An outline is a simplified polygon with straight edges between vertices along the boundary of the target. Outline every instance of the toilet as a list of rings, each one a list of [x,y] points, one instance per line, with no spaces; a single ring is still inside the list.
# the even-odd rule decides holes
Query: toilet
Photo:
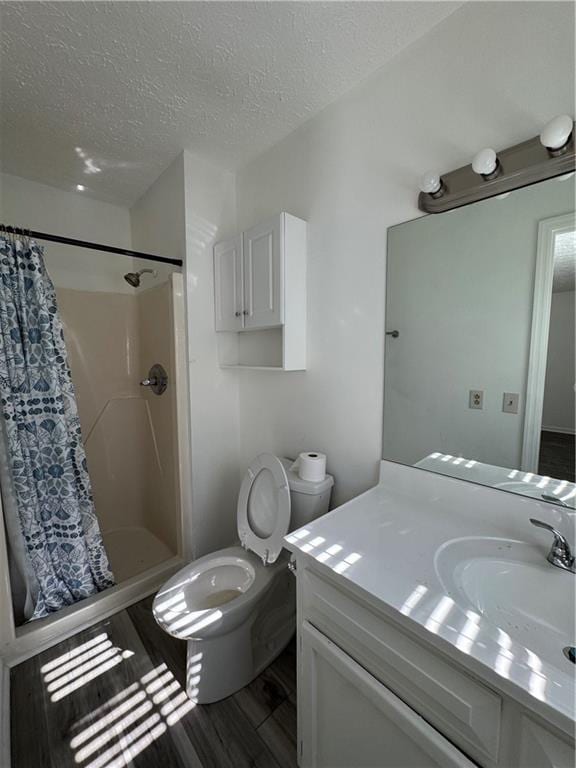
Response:
[[[240,488],[237,509],[237,525],[240,545],[223,549],[193,561],[178,572],[163,586],[154,599],[153,612],[157,623],[170,635],[187,641],[187,661],[186,680],[188,696],[197,703],[211,703],[231,695],[248,684],[274,660],[286,646],[295,631],[295,580],[288,567],[290,554],[284,549],[283,538],[288,533],[328,512],[333,479],[330,475],[317,482],[302,480],[292,468],[293,461],[262,453],[251,463]]]

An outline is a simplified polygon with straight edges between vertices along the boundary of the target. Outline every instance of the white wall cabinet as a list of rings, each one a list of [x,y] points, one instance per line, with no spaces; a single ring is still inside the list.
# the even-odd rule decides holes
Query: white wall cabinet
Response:
[[[216,244],[214,248],[215,324],[217,331],[235,334],[219,343],[219,359],[222,367],[282,370],[303,370],[306,366],[306,222],[287,213],[281,213],[233,238]]]

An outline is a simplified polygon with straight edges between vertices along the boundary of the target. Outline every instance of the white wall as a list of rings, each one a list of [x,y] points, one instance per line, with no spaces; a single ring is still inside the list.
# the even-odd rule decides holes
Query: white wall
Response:
[[[227,237],[235,231],[234,176],[187,152],[183,152],[156,181],[131,209],[133,248],[184,260],[184,271],[187,324],[187,368],[189,392],[190,444],[191,456],[182,471],[191,473],[191,494],[188,504],[184,503],[184,536],[185,554],[195,558],[230,544],[236,539],[236,504],[240,481],[239,458],[238,385],[236,379],[218,366],[214,320],[213,260],[212,249],[214,241]]]
[[[182,153],[156,180],[145,193],[130,209],[130,217],[132,244],[134,250],[182,260],[185,258],[185,213],[184,190],[184,163]],[[173,270],[172,266],[138,260],[138,269],[148,268],[157,269],[159,281]],[[143,279],[143,288],[151,284]]]
[[[575,327],[576,308],[574,291],[564,291],[551,294],[552,298],[544,399],[542,425],[544,429],[573,433],[575,424],[575,365],[576,338]]]
[[[239,466],[238,382],[233,373],[219,368],[214,323],[213,243],[230,236],[236,229],[234,176],[190,153],[184,152],[186,216],[186,278],[192,442],[192,553],[197,557],[233,543],[237,539],[236,522],[236,505],[241,477]]]
[[[236,192],[239,228],[245,228],[282,209],[309,221],[308,258],[309,367],[305,373],[275,375],[263,372],[229,373],[240,377],[241,464],[244,468],[260,450],[292,455],[304,449],[315,448],[329,454],[329,471],[336,475],[335,503],[341,503],[375,483],[381,449],[386,231],[389,226],[418,216],[417,187],[419,175],[430,166],[445,171],[466,163],[479,148],[492,145],[497,149],[534,136],[551,116],[562,112],[574,113],[574,69],[573,8],[569,3],[468,3],[358,87],[238,172]]]
[[[439,216],[424,217],[388,230],[388,252],[386,328],[400,330],[400,337],[388,343],[386,354],[383,457],[412,465],[434,451],[505,467],[520,468],[521,459],[539,221],[574,211],[575,199],[573,179],[552,180],[517,191],[503,199],[495,198]],[[518,414],[502,413],[503,392],[520,393]],[[484,409],[469,409],[469,390],[484,390]]]
[[[129,249],[131,245],[130,218],[127,208],[106,203],[87,197],[82,193],[68,192],[7,174],[0,174],[0,220],[3,224]],[[134,292],[122,278],[123,274],[133,269],[134,259],[127,257],[55,243],[39,241],[45,248],[45,261],[49,274],[57,287],[81,290],[108,291],[120,293]]]

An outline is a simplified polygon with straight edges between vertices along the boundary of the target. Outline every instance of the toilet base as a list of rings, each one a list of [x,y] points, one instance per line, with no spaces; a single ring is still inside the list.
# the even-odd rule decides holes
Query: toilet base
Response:
[[[288,644],[295,631],[295,579],[287,569],[282,571],[260,606],[256,614],[227,634],[203,639],[187,641],[186,691],[190,699],[199,704],[213,703],[232,695],[247,685],[275,660]]]

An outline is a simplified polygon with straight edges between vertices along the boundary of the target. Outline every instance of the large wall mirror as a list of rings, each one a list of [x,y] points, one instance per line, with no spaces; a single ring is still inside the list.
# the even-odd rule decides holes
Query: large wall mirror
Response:
[[[443,214],[426,216],[391,228],[388,233],[383,458],[576,509],[575,460],[575,299],[576,236],[574,174],[554,179]]]

